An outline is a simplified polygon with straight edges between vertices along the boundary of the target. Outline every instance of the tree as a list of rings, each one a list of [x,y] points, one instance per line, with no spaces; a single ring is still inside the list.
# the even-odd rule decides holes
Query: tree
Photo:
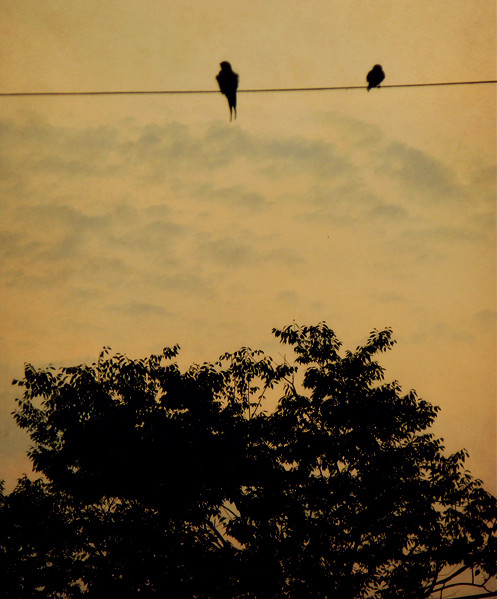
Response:
[[[28,431],[34,444],[29,454],[43,480],[21,479],[15,491],[0,500],[0,522],[10,524],[0,532],[0,562],[7,575],[6,597],[96,597],[128,595],[200,598],[412,598],[445,597],[449,593],[471,588],[477,598],[497,596],[492,589],[497,573],[497,501],[464,468],[465,450],[446,456],[441,441],[428,432],[439,410],[410,392],[404,396],[398,382],[384,383],[384,371],[375,358],[394,345],[390,329],[372,332],[365,346],[344,353],[333,331],[323,323],[309,327],[291,326],[273,333],[294,350],[294,364],[275,362],[261,352],[244,348],[211,364],[194,365],[182,373],[175,362],[178,346],[141,361],[104,350],[95,364],[58,369],[26,366],[23,380],[14,382],[25,390],[15,415],[18,425]],[[271,409],[271,396],[283,395]]]
[[[482,489],[482,485],[463,469],[466,451],[445,457],[441,441],[426,432],[435,418],[438,408],[418,399],[413,391],[404,396],[398,383],[383,383],[384,370],[374,359],[377,353],[390,349],[394,343],[390,329],[373,332],[365,346],[340,356],[341,345],[331,329],[322,324],[314,327],[291,327],[273,332],[283,341],[293,347],[298,365],[306,366],[300,391],[293,380],[286,377],[285,393],[269,421],[266,437],[273,451],[273,461],[281,465],[277,499],[273,501],[268,487],[253,487],[247,490],[239,517],[230,523],[228,531],[236,536],[240,530],[247,553],[264,561],[265,555],[271,556],[281,597],[346,597],[417,598],[443,595],[444,589],[464,588],[462,584],[481,588],[487,596],[497,596],[497,592],[488,592],[486,585],[497,572],[496,533],[496,500]],[[461,581],[450,568],[455,568],[458,575],[471,571],[470,582]]]

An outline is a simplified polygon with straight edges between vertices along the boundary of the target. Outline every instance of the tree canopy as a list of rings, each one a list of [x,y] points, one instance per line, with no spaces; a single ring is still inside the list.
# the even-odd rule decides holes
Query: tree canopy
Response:
[[[452,596],[497,597],[497,501],[465,468],[465,449],[447,456],[442,441],[429,432],[439,408],[417,397],[413,390],[404,395],[398,382],[387,382],[377,356],[394,345],[391,329],[373,331],[364,345],[347,352],[325,322],[314,326],[292,325],[272,333],[293,350],[294,360],[277,363],[262,352],[246,348],[222,355],[217,363],[195,364],[182,372],[175,361],[180,347],[165,348],[161,354],[137,360],[104,349],[93,365],[39,369],[26,364],[23,380],[13,381],[24,391],[14,416],[18,425],[29,433],[32,443],[29,456],[40,479],[21,478],[12,493],[0,493],[0,582],[4,597],[72,597],[153,596],[195,599],[239,598],[388,599],[442,598]]]

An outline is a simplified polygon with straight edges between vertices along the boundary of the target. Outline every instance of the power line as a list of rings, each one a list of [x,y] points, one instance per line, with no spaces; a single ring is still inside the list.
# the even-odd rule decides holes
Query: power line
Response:
[[[118,95],[156,95],[197,94],[220,94],[219,90],[134,90],[125,90],[117,91],[79,91],[57,92],[0,92],[0,97],[72,96]],[[339,86],[317,87],[277,88],[247,89],[240,89],[237,93],[262,93],[285,92],[314,91],[331,91],[344,90],[367,89],[367,86]],[[496,84],[497,80],[480,80],[476,81],[441,82],[429,83],[421,83],[393,84],[381,85],[381,89],[388,88],[423,87],[434,86],[474,85],[485,84]]]

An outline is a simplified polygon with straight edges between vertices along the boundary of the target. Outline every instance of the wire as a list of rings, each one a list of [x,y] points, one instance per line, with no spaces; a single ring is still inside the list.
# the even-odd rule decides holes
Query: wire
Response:
[[[79,91],[57,92],[0,92],[0,97],[47,96],[81,96],[104,95],[150,95],[154,94],[158,95],[171,94],[205,94],[220,93],[219,90],[159,90],[137,91],[126,90],[128,91]],[[344,90],[367,89],[367,86],[331,86],[329,87],[310,87],[288,88],[241,89],[237,93],[261,93],[284,92],[313,91],[327,91]],[[497,80],[480,80],[478,81],[440,82],[432,83],[418,83],[381,85],[381,89],[388,88],[416,87],[439,86],[470,85],[485,84],[496,84]]]

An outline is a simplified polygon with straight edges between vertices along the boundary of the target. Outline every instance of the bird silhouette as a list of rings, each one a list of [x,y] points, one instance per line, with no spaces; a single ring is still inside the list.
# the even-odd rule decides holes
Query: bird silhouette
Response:
[[[237,101],[236,94],[238,86],[238,82],[239,78],[238,74],[233,71],[230,62],[224,61],[220,63],[221,70],[216,77],[221,93],[226,96],[229,105],[230,113],[230,120],[231,122],[234,112],[235,120],[237,115],[236,108]]]
[[[379,87],[380,83],[385,79],[385,75],[381,66],[382,65],[376,64],[367,75],[366,79],[368,83],[367,91],[374,87]]]

